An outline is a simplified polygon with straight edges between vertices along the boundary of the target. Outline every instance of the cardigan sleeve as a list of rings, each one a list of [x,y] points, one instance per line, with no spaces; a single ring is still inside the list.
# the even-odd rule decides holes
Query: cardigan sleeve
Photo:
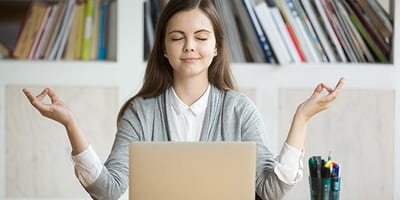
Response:
[[[131,103],[124,113],[119,123],[117,132],[111,152],[95,182],[84,188],[90,195],[93,199],[101,200],[105,199],[110,200],[118,199],[126,190],[128,188],[129,178],[129,146],[131,142],[140,140],[138,134],[142,133],[138,113],[134,107],[135,103]]]
[[[239,100],[235,111],[240,118],[241,135],[242,141],[251,141],[256,143],[256,192],[263,200],[282,199],[289,190],[293,188],[294,184],[288,184],[281,180],[274,171],[276,166],[276,162],[272,153],[269,149],[265,144],[263,140],[263,135],[265,130],[263,121],[261,116],[253,102],[247,97],[243,95]]]

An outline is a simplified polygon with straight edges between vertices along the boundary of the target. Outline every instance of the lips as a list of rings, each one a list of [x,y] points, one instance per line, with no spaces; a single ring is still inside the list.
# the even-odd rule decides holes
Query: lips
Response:
[[[198,58],[194,58],[190,57],[192,58],[182,58],[183,61],[188,63],[192,63],[197,61],[198,60],[200,59]]]

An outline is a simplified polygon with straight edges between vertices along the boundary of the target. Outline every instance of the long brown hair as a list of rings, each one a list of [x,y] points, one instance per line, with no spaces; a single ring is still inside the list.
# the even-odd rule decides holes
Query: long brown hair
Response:
[[[212,23],[215,35],[217,48],[217,54],[214,58],[208,69],[208,74],[209,82],[221,90],[236,90],[230,67],[229,54],[227,47],[222,25],[222,22],[213,4],[212,0],[170,0],[159,16],[155,30],[155,38],[154,45],[149,57],[144,77],[143,85],[139,92],[133,97],[128,100],[122,107],[118,115],[117,124],[118,124],[130,102],[137,97],[141,97],[146,98],[155,97],[165,92],[173,83],[173,70],[167,58],[164,57],[165,41],[165,37],[167,25],[171,17],[178,12],[191,10],[197,8],[201,9],[209,18]]]

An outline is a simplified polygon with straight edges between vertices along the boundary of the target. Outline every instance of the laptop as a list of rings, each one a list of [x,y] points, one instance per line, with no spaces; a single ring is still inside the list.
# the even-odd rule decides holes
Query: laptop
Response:
[[[251,142],[134,142],[130,144],[129,196],[129,200],[207,200],[255,200],[256,153],[256,144]]]

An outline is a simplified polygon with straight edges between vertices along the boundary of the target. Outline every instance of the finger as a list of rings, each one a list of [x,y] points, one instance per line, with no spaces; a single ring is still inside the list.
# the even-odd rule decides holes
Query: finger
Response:
[[[344,83],[344,79],[345,81],[344,77],[341,77],[341,78],[338,82],[335,88],[335,90],[338,89],[340,90],[342,87]]]
[[[59,99],[56,95],[54,91],[49,88],[47,88],[48,90],[48,94],[51,99],[52,103],[56,101],[59,101]]]
[[[344,83],[344,78],[342,77],[337,84],[334,91],[328,95],[326,96],[330,98],[328,99],[336,98],[336,97],[340,91]]]
[[[42,101],[44,97],[45,97],[48,92],[48,89],[47,88],[43,90],[36,98],[40,101]]]
[[[313,94],[311,95],[314,96],[319,96],[322,91],[323,87],[322,88],[322,83],[318,84],[318,85],[315,89]]]
[[[35,98],[31,93],[30,91],[25,88],[23,88],[23,91],[26,96],[31,103],[33,103],[31,102],[35,100]]]
[[[41,112],[48,111],[49,109],[49,107],[45,105],[40,101],[33,95],[32,94],[30,91],[24,88],[23,91],[30,101],[31,103],[35,108]]]

